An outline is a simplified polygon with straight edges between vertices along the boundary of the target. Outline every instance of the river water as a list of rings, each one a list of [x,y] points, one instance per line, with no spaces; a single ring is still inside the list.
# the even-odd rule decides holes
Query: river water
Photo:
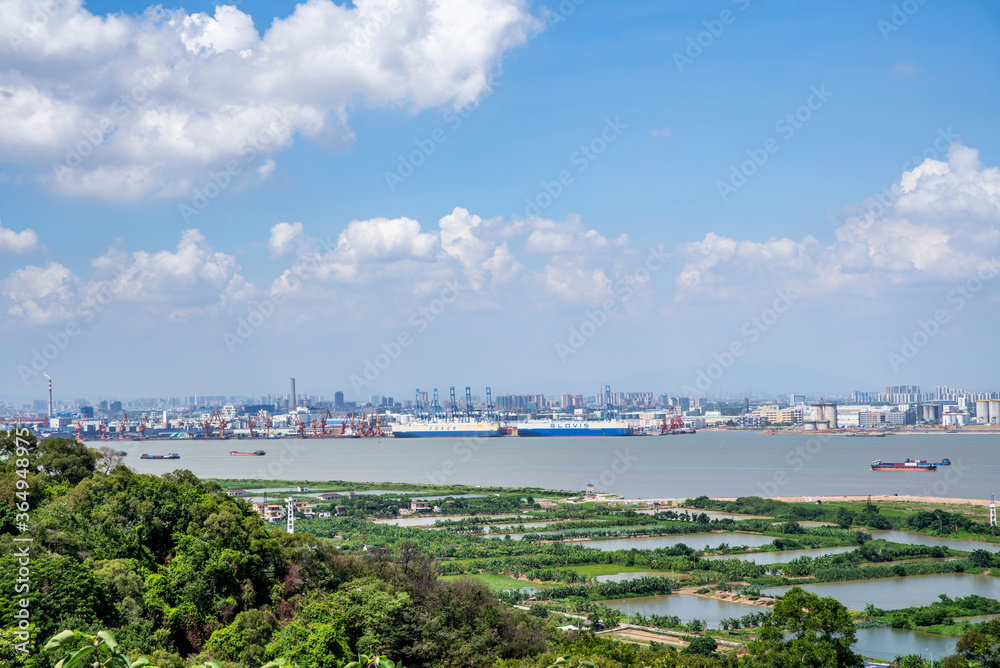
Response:
[[[130,443],[126,464],[143,473],[162,473],[183,467],[205,478],[250,478],[316,481],[339,480],[538,487],[582,490],[590,482],[600,490],[630,497],[682,498],[700,496],[779,496],[901,494],[983,499],[996,492],[996,480],[1000,478],[997,435],[901,434],[875,440],[817,435],[763,435],[757,432],[703,432],[682,437],[646,437],[426,439],[279,439],[252,442],[268,452],[264,457],[229,457],[237,441],[172,440]],[[876,472],[869,469],[872,459],[899,461],[908,457],[937,461],[948,456],[955,464],[929,473]],[[139,460],[138,453],[180,453],[181,460]]]

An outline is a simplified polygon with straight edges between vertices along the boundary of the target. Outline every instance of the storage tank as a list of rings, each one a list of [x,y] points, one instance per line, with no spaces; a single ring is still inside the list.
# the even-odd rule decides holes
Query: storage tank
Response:
[[[977,400],[975,406],[977,422],[978,421],[984,424],[989,424],[988,408],[989,402],[986,400]]]
[[[1000,400],[994,399],[988,400],[988,424],[1000,424]]]
[[[941,418],[941,406],[937,404],[924,404],[922,407],[922,414],[921,416],[924,421],[931,422],[940,422]]]
[[[823,416],[823,421],[827,422],[830,429],[838,429],[838,408],[837,404],[825,404]]]

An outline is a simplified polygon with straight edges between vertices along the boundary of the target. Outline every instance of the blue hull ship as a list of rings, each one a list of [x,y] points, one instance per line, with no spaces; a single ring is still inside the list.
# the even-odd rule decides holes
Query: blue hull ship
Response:
[[[574,421],[570,420],[557,421],[549,420],[532,420],[516,424],[518,437],[567,437],[590,436],[627,436],[631,434],[630,428],[626,422],[619,420]]]

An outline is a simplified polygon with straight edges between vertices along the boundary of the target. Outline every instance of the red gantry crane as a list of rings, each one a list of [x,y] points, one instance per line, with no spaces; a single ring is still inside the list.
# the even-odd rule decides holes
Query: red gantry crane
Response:
[[[143,414],[140,423],[138,427],[139,435],[141,439],[145,439],[145,433],[147,422],[147,418],[146,414]]]
[[[220,429],[218,438],[224,438],[225,430],[227,424],[225,420],[219,411],[215,411],[213,414],[217,420],[219,424]]]
[[[127,423],[128,421],[128,417],[126,412],[123,412],[123,415],[121,419],[118,424],[118,439],[122,441],[125,437]]]
[[[257,420],[264,424],[266,429],[265,438],[269,438],[269,434],[272,422],[270,417],[264,409],[260,409],[256,416]]]
[[[296,412],[295,417],[298,428],[298,434],[300,438],[306,438],[305,429],[305,425],[297,413]]]

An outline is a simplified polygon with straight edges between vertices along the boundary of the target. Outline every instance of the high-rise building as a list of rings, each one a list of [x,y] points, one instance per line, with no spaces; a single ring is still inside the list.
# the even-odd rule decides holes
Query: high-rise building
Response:
[[[295,383],[295,379],[293,376],[290,381],[290,388],[289,409],[292,411],[296,410],[297,406],[297,399]]]
[[[334,395],[334,405],[337,409],[343,407],[344,403],[344,393],[340,391],[336,391]]]

